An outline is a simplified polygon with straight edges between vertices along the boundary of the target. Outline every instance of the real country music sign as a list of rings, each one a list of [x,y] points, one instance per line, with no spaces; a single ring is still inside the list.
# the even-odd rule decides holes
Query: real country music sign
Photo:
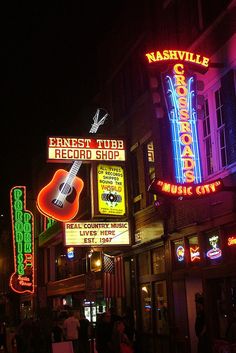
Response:
[[[130,245],[129,222],[86,222],[82,221],[80,222],[65,222],[64,224],[65,246],[103,246],[126,245]]]
[[[70,162],[75,160],[88,161],[125,161],[125,144],[124,140],[120,139],[112,139],[90,138],[59,137],[48,137],[47,143],[48,149],[48,162]]]

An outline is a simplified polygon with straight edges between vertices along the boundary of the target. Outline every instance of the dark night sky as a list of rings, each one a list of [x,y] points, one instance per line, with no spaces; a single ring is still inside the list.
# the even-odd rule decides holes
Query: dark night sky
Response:
[[[0,50],[1,60],[1,146],[0,161],[1,165],[0,178],[0,213],[4,212],[9,209],[9,192],[11,187],[17,185],[27,185],[30,181],[28,172],[32,156],[46,147],[46,135],[71,135],[71,122],[79,118],[78,111],[86,103],[86,99],[91,93],[90,79],[94,73],[95,68],[93,55],[96,42],[108,31],[122,9],[122,1],[63,1],[42,1],[34,0],[30,1],[7,2],[1,6],[0,16],[1,34]],[[83,120],[78,123],[83,133]]]

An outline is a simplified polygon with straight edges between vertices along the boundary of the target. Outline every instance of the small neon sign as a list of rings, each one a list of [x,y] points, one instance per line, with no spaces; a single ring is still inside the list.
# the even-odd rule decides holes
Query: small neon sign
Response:
[[[70,247],[68,248],[67,249],[67,258],[69,259],[73,259],[74,257],[74,247]]]
[[[177,247],[176,252],[177,258],[179,262],[180,262],[184,261],[184,256],[185,250],[183,246],[181,245]]]
[[[51,227],[52,227],[52,225],[57,221],[53,220],[55,219],[49,218],[45,216],[44,218],[44,222],[43,231],[45,231]]]
[[[232,236],[228,238],[228,246],[232,246],[236,245],[236,236]]]
[[[12,188],[10,194],[11,211],[12,227],[13,245],[14,257],[14,264],[15,272],[11,275],[10,280],[10,286],[12,290],[20,294],[25,293],[34,293],[34,219],[33,215],[30,211],[26,210],[25,204],[26,196],[26,186],[17,186]]]
[[[207,252],[207,257],[211,259],[216,259],[222,256],[222,252],[220,248],[218,247],[219,237],[220,236],[213,236],[209,238],[209,242],[212,247],[213,248],[208,251]]]
[[[195,245],[195,246],[190,247],[190,258],[191,262],[196,262],[200,260],[200,251],[199,246]]]

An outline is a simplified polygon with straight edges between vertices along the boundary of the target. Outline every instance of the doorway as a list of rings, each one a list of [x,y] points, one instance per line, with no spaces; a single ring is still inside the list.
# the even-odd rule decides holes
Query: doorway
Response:
[[[226,331],[233,311],[236,307],[236,277],[227,277],[221,278],[208,279],[206,283],[207,299],[207,303],[208,311],[207,315],[209,327],[211,334],[212,339],[225,339]]]

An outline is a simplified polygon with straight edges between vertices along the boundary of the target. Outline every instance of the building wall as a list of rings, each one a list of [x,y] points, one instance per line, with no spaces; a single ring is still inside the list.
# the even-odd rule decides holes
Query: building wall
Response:
[[[143,152],[145,143],[149,139],[154,141],[155,157],[155,173],[157,177],[173,178],[172,157],[168,120],[163,98],[160,73],[147,67],[144,57],[145,51],[162,49],[183,49],[201,53],[210,57],[212,64],[207,73],[196,75],[204,84],[203,90],[199,90],[197,95],[210,96],[211,112],[211,125],[215,116],[213,105],[214,93],[213,88],[220,84],[225,85],[223,76],[235,67],[234,25],[235,1],[210,2],[194,1],[146,1],[142,21],[136,19],[136,8],[133,8],[134,16],[116,23],[122,26],[114,28],[113,37],[108,36],[101,50],[101,58],[106,46],[112,54],[112,47],[119,48],[119,55],[109,56],[110,67],[103,70],[104,63],[102,58],[99,67],[101,71],[101,89],[95,100],[107,104],[113,117],[112,131],[125,134],[129,146],[128,163],[128,189],[130,197],[129,218],[133,225],[133,248],[124,254],[128,260],[133,257],[137,264],[135,272],[136,280],[135,296],[129,289],[128,294],[136,299],[137,326],[140,337],[143,337],[148,352],[172,351],[177,352],[196,352],[197,341],[194,329],[196,311],[194,295],[198,292],[205,292],[206,304],[210,302],[209,282],[215,278],[232,276],[225,262],[227,255],[219,263],[212,265],[206,260],[207,242],[206,231],[219,231],[226,255],[228,251],[224,231],[230,223],[234,233],[235,203],[235,193],[231,190],[193,201],[165,201],[157,208],[153,207],[155,199],[150,200],[147,195],[147,171]],[[222,168],[218,154],[216,135],[213,136],[212,145],[216,156],[214,173],[206,174],[205,151],[202,119],[198,124],[204,182],[220,177],[224,178],[225,185],[235,185],[234,133],[236,129],[230,117],[234,116],[235,93],[231,88],[231,95],[226,94],[224,104],[228,111],[223,112],[229,117],[226,124],[227,129],[228,165]],[[188,253],[185,265],[181,268],[175,268],[173,242],[181,239],[187,245],[188,237],[197,235],[202,246],[201,251],[202,261],[199,266],[191,266]],[[158,332],[158,326],[156,310],[158,299],[155,294],[155,284],[160,281],[166,281],[169,323],[170,330],[166,336],[168,343],[166,347]],[[165,245],[165,270],[155,275],[152,266],[154,249]],[[142,293],[142,286],[150,288],[151,298],[151,313],[144,315],[142,309],[143,302]],[[212,341],[220,333],[212,328],[213,321],[208,319],[208,327]],[[140,170],[133,168],[131,162],[135,154]],[[213,305],[206,308],[208,316],[212,315]],[[146,272],[141,275],[139,263],[146,268]],[[199,103],[199,116],[203,117],[202,112],[203,106]],[[132,66],[132,57],[140,62],[140,66],[136,63]],[[151,334],[147,335],[146,328],[150,326]],[[123,42],[116,40],[118,33]],[[135,29],[130,34],[127,28]],[[231,87],[235,87],[231,76]],[[136,68],[136,75],[131,71]],[[129,297],[127,303],[133,302]],[[137,70],[138,66],[144,71]]]

